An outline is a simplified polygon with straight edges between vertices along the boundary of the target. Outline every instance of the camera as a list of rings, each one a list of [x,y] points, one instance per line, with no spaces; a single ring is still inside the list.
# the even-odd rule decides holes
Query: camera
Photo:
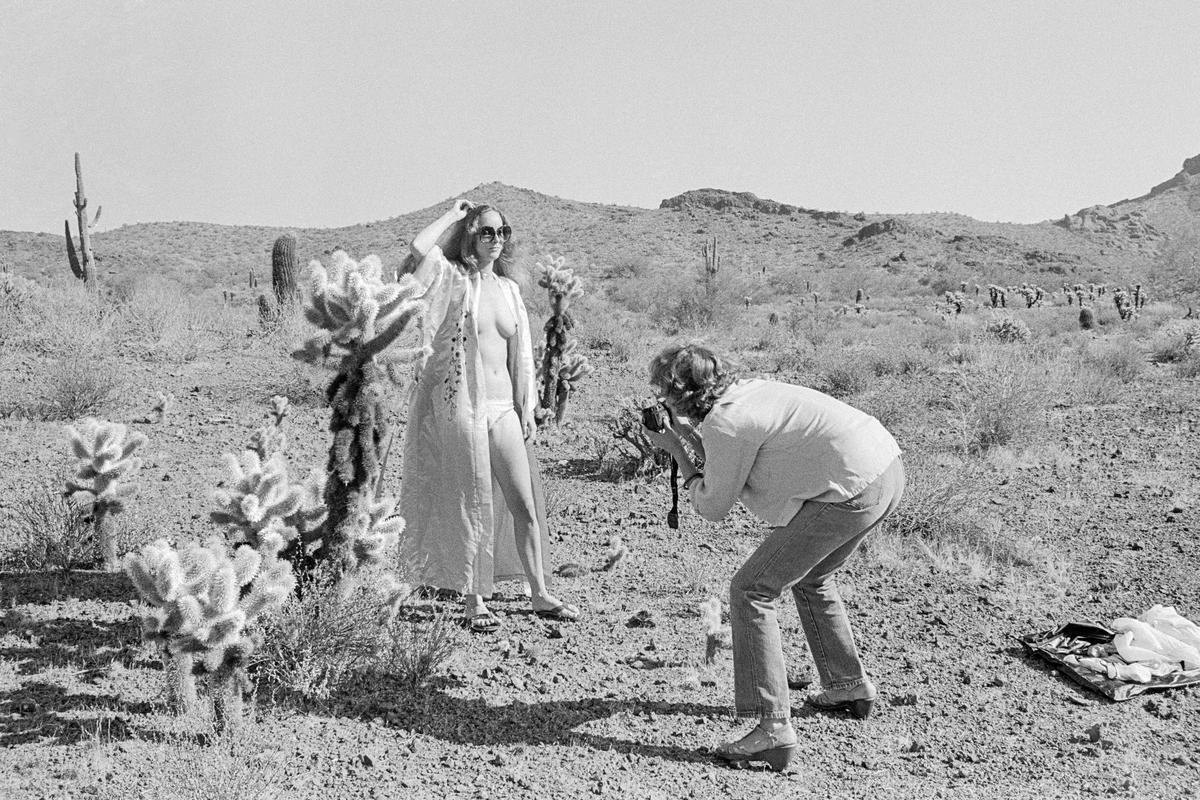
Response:
[[[665,431],[670,421],[670,417],[668,409],[661,403],[655,403],[642,409],[641,412],[642,423],[644,427],[656,433],[661,433]]]

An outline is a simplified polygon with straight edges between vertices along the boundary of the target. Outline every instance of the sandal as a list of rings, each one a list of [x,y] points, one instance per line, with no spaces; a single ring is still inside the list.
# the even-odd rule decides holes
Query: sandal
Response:
[[[539,618],[561,622],[574,622],[580,620],[581,614],[578,608],[566,603],[561,603],[553,608],[541,610],[535,609],[534,612]]]
[[[465,617],[463,621],[466,627],[473,633],[489,633],[497,631],[501,625],[500,619],[495,614],[490,611],[482,611],[469,617]]]

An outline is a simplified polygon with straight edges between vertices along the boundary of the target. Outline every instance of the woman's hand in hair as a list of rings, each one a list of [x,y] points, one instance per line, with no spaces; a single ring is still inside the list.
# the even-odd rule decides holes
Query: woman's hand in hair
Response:
[[[454,201],[451,208],[451,212],[455,221],[464,219],[469,211],[475,204],[464,198],[459,198]]]

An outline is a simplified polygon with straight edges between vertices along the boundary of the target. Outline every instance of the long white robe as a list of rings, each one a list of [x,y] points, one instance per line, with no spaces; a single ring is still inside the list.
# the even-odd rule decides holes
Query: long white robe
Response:
[[[491,471],[486,412],[486,392],[478,340],[479,276],[446,259],[439,247],[433,246],[418,271],[423,273],[432,259],[433,275],[426,296],[430,306],[424,326],[424,344],[431,344],[431,353],[423,364],[418,363],[405,432],[400,508],[406,524],[400,551],[421,584],[486,596],[492,595],[495,581],[526,577],[516,549],[513,520]],[[517,356],[509,366],[517,399],[515,407],[521,420],[532,420],[537,396],[529,320],[516,282],[500,278],[517,320]],[[527,446],[542,552],[547,553],[547,533],[542,486],[532,450]]]

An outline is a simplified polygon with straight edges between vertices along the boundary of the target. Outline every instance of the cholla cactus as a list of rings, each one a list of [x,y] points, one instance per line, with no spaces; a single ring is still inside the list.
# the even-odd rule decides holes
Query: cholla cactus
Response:
[[[335,252],[328,270],[317,260],[311,263],[310,296],[306,304],[305,317],[324,332],[299,351],[301,355],[314,353],[325,342],[343,354],[327,393],[332,411],[330,426],[333,436],[328,462],[324,497],[329,515],[322,528],[320,547],[315,556],[334,562],[337,571],[354,566],[359,554],[370,552],[376,511],[374,491],[381,473],[381,461],[389,430],[382,405],[388,385],[386,367],[412,361],[426,353],[425,349],[391,347],[410,325],[423,319],[425,304],[420,298],[421,286],[411,275],[404,275],[398,283],[383,283],[380,259],[372,254],[357,264],[341,251]]]
[[[156,394],[156,400],[152,408],[153,422],[158,423],[163,422],[166,416],[174,407],[176,403],[176,399],[173,393],[165,393],[159,390]]]
[[[731,633],[729,625],[721,625],[722,612],[720,600],[716,597],[711,597],[698,605],[698,609],[700,613],[702,629],[706,643],[704,662],[708,666],[714,662],[718,650],[731,647]]]
[[[567,344],[563,352],[555,382],[555,396],[554,400],[555,420],[556,424],[562,424],[564,419],[569,398],[582,379],[593,372],[593,368],[583,354],[576,352],[576,340],[572,339]]]
[[[112,529],[111,516],[124,510],[125,500],[135,492],[135,487],[129,482],[140,468],[143,460],[134,454],[148,441],[142,433],[128,432],[125,425],[86,417],[80,424],[80,430],[67,426],[73,452],[80,460],[76,474],[73,479],[67,481],[64,494],[76,502],[90,508],[96,540],[107,570],[115,570],[118,566],[116,544]]]
[[[1006,314],[997,314],[992,321],[986,327],[987,332],[1002,342],[1007,343],[1026,342],[1030,337],[1030,331],[1027,325],[1022,321]]]
[[[351,544],[354,557],[358,566],[372,566],[382,563],[387,553],[395,550],[406,523],[396,512],[397,498],[386,497],[368,502],[364,520],[360,519],[356,528],[359,533]]]
[[[275,454],[284,452],[287,447],[287,437],[282,428],[283,423],[290,412],[290,401],[286,396],[274,395],[271,401],[272,405],[268,420],[252,434],[246,449],[256,452],[261,459],[266,460]]]
[[[564,417],[567,402],[576,383],[592,370],[583,354],[573,354],[574,342],[570,334],[574,321],[569,309],[571,299],[582,295],[583,291],[579,280],[565,264],[565,256],[551,256],[545,264],[537,263],[542,272],[538,285],[547,289],[553,312],[544,327],[546,338],[539,365],[539,378],[542,386],[540,402],[541,420],[547,419],[552,408],[555,413],[555,420],[560,423]]]
[[[244,543],[257,548],[264,532],[271,530],[287,543],[299,536],[297,529],[280,525],[282,520],[295,514],[302,508],[305,498],[304,488],[292,483],[282,454],[276,453],[264,462],[255,450],[245,450],[240,460],[232,454],[225,454],[224,459],[228,474],[227,487],[216,491],[213,498],[218,508],[209,515],[212,521],[228,526],[226,536],[233,543]]]
[[[262,613],[280,606],[296,584],[288,561],[277,558],[285,540],[275,531],[261,537],[258,548],[236,547],[231,555],[230,546],[218,536],[201,545],[192,542],[179,549],[162,538],[125,557],[124,568],[142,599],[154,608],[142,621],[144,635],[159,641],[175,662],[175,697],[182,711],[191,711],[196,699],[194,674],[209,675],[210,695],[215,702],[215,717],[219,728],[236,721],[242,715],[242,693],[246,685],[245,664],[255,645],[246,629]]]

